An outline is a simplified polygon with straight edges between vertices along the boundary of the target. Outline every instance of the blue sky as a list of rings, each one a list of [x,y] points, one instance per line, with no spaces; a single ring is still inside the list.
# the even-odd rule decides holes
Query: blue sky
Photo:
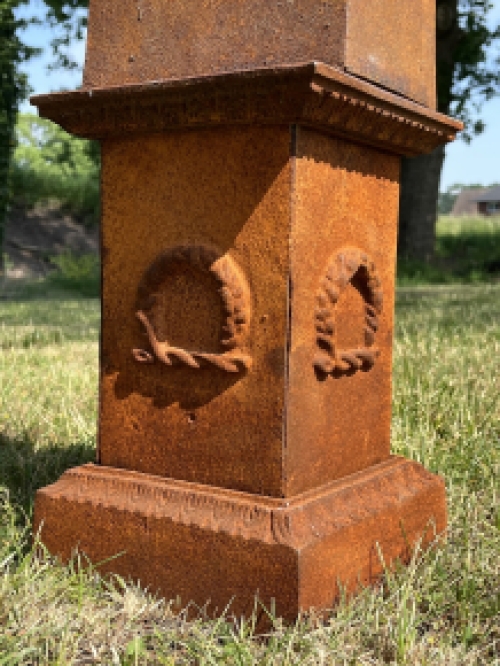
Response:
[[[487,130],[468,145],[459,140],[447,147],[447,154],[443,170],[441,185],[442,190],[455,183],[480,183],[484,185],[500,181],[500,96],[484,104],[482,115]],[[54,34],[47,26],[30,26],[25,32],[24,39],[27,44],[44,48],[46,52],[25,65],[25,70],[28,74],[31,87],[37,93],[76,88],[81,82],[81,72],[68,72],[63,70],[47,71],[47,66],[51,61],[49,44]],[[86,45],[82,42],[71,45],[72,56],[83,65]],[[489,14],[492,25],[500,24],[500,0],[492,0],[493,8]],[[43,5],[39,0],[30,0],[30,6],[21,10],[23,14],[41,9]],[[30,110],[29,104],[25,103],[21,109],[24,111]]]

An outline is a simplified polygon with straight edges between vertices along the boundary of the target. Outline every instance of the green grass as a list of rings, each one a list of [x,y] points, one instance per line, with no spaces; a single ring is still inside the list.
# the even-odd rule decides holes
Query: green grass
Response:
[[[28,545],[34,490],[57,479],[65,468],[93,459],[95,440],[99,304],[97,299],[83,299],[49,283],[4,289],[0,299],[0,537],[0,664],[311,664],[492,666],[500,663],[500,519],[498,480],[500,457],[500,285],[486,285],[404,288],[398,293],[394,378],[393,450],[417,460],[446,477],[450,524],[446,543],[425,553],[417,551],[410,566],[387,573],[380,585],[342,603],[325,617],[304,616],[294,625],[285,627],[277,617],[268,636],[256,636],[251,623],[231,622],[230,611],[217,622],[209,619],[200,611],[198,620],[188,621],[184,613],[174,615],[172,602],[151,597],[147,592],[118,578],[102,579],[94,567],[80,568],[77,561],[66,567]]]
[[[441,216],[438,221],[436,229],[436,252],[433,261],[429,263],[423,263],[411,261],[399,261],[398,266],[398,281],[400,285],[405,286],[420,284],[445,284],[495,282],[500,280],[500,217],[485,218],[481,217],[461,217]]]
[[[0,376],[3,382],[0,397],[0,484],[10,489],[11,499],[30,509],[34,491],[41,478],[50,483],[56,473],[84,458],[89,460],[95,457],[96,385],[97,378],[96,353],[100,318],[96,300],[78,299],[64,291],[57,291],[48,283],[41,282],[3,293],[4,298],[0,302]]]

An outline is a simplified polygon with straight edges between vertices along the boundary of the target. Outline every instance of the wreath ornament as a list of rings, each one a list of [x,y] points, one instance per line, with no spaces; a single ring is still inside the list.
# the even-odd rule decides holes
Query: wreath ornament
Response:
[[[316,370],[323,374],[351,374],[362,369],[368,370],[373,367],[381,351],[375,346],[375,337],[379,324],[379,319],[383,306],[383,294],[381,282],[377,274],[375,266],[366,253],[357,248],[344,247],[335,255],[330,258],[325,276],[321,281],[317,297],[317,306],[315,310],[315,324],[317,349],[313,364]],[[336,337],[335,308],[341,294],[358,273],[363,283],[365,303],[365,347],[344,350],[337,348]]]
[[[132,354],[137,362],[151,364],[158,361],[167,366],[182,364],[194,369],[199,369],[204,365],[210,364],[230,373],[235,373],[250,369],[252,361],[246,350],[250,321],[250,293],[248,285],[241,271],[233,260],[227,255],[222,255],[217,249],[204,245],[178,246],[169,249],[160,254],[146,271],[139,285],[138,292],[136,317],[142,325],[149,341],[151,351],[143,349],[133,349]],[[187,350],[173,346],[167,340],[159,341],[147,312],[155,305],[156,295],[165,279],[175,267],[187,263],[193,268],[211,273],[218,283],[218,290],[223,303],[226,320],[222,330],[221,345],[227,350],[220,354]]]

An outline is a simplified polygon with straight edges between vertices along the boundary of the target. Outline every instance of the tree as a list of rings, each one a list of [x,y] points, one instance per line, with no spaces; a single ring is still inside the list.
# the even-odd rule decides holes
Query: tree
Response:
[[[500,29],[489,31],[486,20],[491,6],[489,0],[437,0],[437,69],[438,111],[464,119],[467,129],[463,136],[467,140],[484,129],[478,114],[481,104],[493,96],[500,87],[499,59],[495,62],[488,61],[489,48],[500,36]],[[14,144],[14,131],[18,106],[27,91],[26,77],[19,72],[19,64],[36,53],[20,41],[19,32],[28,22],[16,20],[14,11],[20,4],[26,4],[29,0],[0,0],[0,273],[3,267],[3,236],[8,199],[7,177]],[[432,256],[434,248],[436,212],[440,176],[445,153],[444,148],[439,148],[429,155],[402,160],[402,187],[400,203],[400,222],[399,251],[400,255],[424,260]],[[59,36],[53,40],[52,45],[57,65],[68,67],[76,66],[64,51],[74,37],[81,37],[86,21],[86,13],[77,11],[87,8],[88,0],[43,0],[47,10],[46,21],[59,28]]]
[[[3,241],[6,215],[9,197],[8,176],[11,157],[15,142],[15,126],[19,104],[26,94],[28,89],[26,76],[19,71],[19,64],[34,54],[36,50],[28,47],[22,43],[18,36],[18,31],[26,25],[26,21],[17,20],[14,11],[20,0],[0,0],[0,275],[4,269]]]
[[[19,105],[26,96],[29,90],[26,76],[19,69],[21,63],[38,53],[38,50],[23,44],[19,33],[32,21],[16,18],[15,10],[22,4],[27,4],[29,0],[0,0],[0,276],[4,271],[4,261],[3,246],[7,210],[9,202],[9,184],[8,179],[12,153],[15,146],[15,128]],[[58,64],[65,66],[74,65],[64,52],[64,48],[73,36],[80,36],[86,21],[85,15],[75,13],[78,8],[86,7],[89,0],[44,0],[47,10],[47,19],[52,25],[59,24],[62,28],[61,36],[55,39],[53,43],[54,52],[58,55]]]
[[[437,0],[437,83],[438,111],[457,117],[466,124],[462,138],[467,141],[484,130],[484,125],[479,116],[482,104],[493,97],[500,89],[500,58],[491,58],[491,48],[500,37],[500,27],[490,31],[487,24],[488,13],[491,8],[490,0]],[[435,229],[440,178],[445,155],[445,147],[439,147],[430,154],[412,158],[403,158],[401,175],[400,224],[398,251],[400,257],[426,261],[434,255]]]
[[[53,122],[30,113],[20,113],[16,126],[16,147],[11,158],[10,173],[10,192],[14,202],[27,206],[56,200],[62,208],[87,225],[97,224],[99,220],[100,206],[99,177],[100,163],[99,146],[97,142],[93,142],[70,135]]]

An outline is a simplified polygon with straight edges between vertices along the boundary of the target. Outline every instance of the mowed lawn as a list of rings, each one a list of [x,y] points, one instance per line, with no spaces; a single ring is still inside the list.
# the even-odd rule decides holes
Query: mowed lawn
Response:
[[[66,568],[30,546],[30,519],[35,489],[57,479],[64,469],[93,459],[95,450],[99,305],[97,299],[80,299],[69,292],[42,285],[20,289],[3,288],[0,301],[0,664],[366,664],[457,665],[500,664],[500,285],[407,287],[398,294],[394,376],[393,451],[417,460],[446,478],[450,524],[446,540],[425,554],[417,549],[410,567],[387,572],[379,586],[343,602],[324,617],[304,616],[293,626],[284,626],[277,617],[268,636],[256,636],[251,622],[231,621],[230,611],[216,622],[199,613],[199,620],[187,621],[184,613],[174,614],[172,602],[155,598],[121,578],[102,580],[94,568],[79,569],[77,560]]]

